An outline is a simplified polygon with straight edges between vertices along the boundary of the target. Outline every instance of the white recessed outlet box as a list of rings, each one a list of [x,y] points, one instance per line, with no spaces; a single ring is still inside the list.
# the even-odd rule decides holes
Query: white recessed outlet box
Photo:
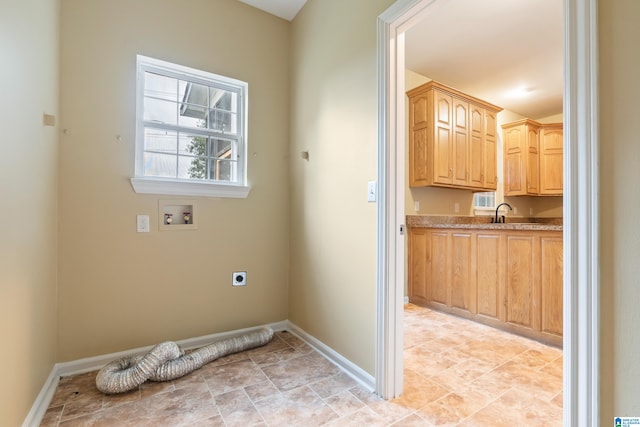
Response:
[[[158,214],[159,229],[163,231],[194,230],[198,228],[198,216],[197,207],[193,200],[159,200],[159,216]]]
[[[232,275],[232,286],[236,287],[241,286],[246,286],[247,276],[247,272],[245,271],[242,271],[238,272],[233,272]]]

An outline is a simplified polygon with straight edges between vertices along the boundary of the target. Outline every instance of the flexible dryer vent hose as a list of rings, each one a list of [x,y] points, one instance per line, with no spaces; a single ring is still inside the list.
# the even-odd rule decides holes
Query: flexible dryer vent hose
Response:
[[[174,342],[164,342],[154,346],[147,354],[127,357],[109,363],[100,370],[96,378],[96,387],[105,394],[115,394],[132,390],[148,380],[157,381],[169,381],[183,376],[221,357],[267,344],[273,337],[273,330],[265,328],[260,330],[225,339],[200,348],[188,354],[184,354],[183,350]]]

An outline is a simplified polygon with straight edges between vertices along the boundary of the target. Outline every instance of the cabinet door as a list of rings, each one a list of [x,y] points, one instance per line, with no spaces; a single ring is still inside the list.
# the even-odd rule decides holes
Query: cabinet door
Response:
[[[490,111],[485,110],[484,121],[484,145],[483,180],[483,186],[486,190],[495,191],[497,188],[497,121],[496,114]]]
[[[453,134],[454,138],[453,151],[453,184],[460,186],[469,186],[469,145],[468,141],[469,137],[468,131],[469,127],[469,103],[453,97],[452,99],[453,105]]]
[[[448,274],[449,269],[448,260],[448,240],[449,232],[445,231],[430,230],[427,235],[426,258],[426,277],[427,297],[429,301],[438,303],[448,305],[448,286],[450,278]]]
[[[499,320],[501,316],[502,311],[500,303],[503,300],[500,283],[503,283],[504,257],[502,250],[503,239],[500,234],[494,233],[490,233],[478,232],[475,252],[476,256],[477,309],[477,314]]]
[[[412,303],[421,304],[428,302],[427,285],[427,270],[426,265],[427,257],[428,233],[426,229],[416,228],[411,228],[409,234],[409,299]]]
[[[523,142],[525,137],[524,132],[524,126],[519,126],[506,129],[504,133],[504,156],[505,168],[504,172],[505,186],[505,195],[522,195],[526,193],[525,185],[526,179],[526,172],[524,166],[524,159]]]
[[[470,114],[469,127],[469,186],[480,189],[485,188],[485,183],[486,157],[485,152],[487,148],[485,145],[485,133],[484,129],[485,115],[484,109],[471,104],[469,108]],[[495,160],[494,167],[495,169]]]
[[[563,195],[563,129],[557,128],[542,129],[540,136],[540,194],[547,195]]]
[[[433,181],[440,184],[453,184],[453,143],[452,128],[453,114],[452,97],[436,91],[434,93],[434,130],[433,153],[434,174]]]
[[[426,186],[429,182],[428,154],[427,150],[428,134],[428,111],[427,98],[424,94],[410,99],[409,115],[410,125],[409,129],[410,135],[410,156],[409,175],[410,181],[409,185],[413,187],[420,186]]]
[[[449,306],[458,308],[473,312],[475,311],[475,302],[472,296],[472,291],[475,287],[475,281],[472,273],[474,269],[472,265],[474,244],[473,234],[469,232],[461,232],[455,231],[451,233],[451,254],[450,265],[451,271],[450,294]]]
[[[536,253],[535,237],[526,235],[507,235],[507,263],[505,295],[506,322],[529,328],[536,326],[535,315],[535,302],[539,295],[535,286],[539,279],[539,271],[536,267]]]
[[[563,244],[562,235],[556,236],[541,236],[541,331],[547,333],[562,336],[563,332]]]
[[[527,162],[526,166],[527,170],[527,194],[532,195],[539,195],[539,129],[532,126],[527,126],[526,132],[527,136],[526,138]]]

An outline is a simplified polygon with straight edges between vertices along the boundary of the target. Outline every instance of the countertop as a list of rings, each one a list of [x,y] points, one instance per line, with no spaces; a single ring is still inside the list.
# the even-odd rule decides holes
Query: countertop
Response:
[[[542,231],[563,231],[562,218],[540,218],[518,217],[506,217],[506,223],[491,223],[491,216],[441,216],[419,215],[406,215],[406,223],[408,227],[425,228],[469,229],[503,230]]]

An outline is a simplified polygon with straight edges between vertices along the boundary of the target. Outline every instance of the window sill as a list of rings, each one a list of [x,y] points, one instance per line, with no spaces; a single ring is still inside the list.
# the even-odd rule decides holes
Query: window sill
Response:
[[[227,198],[247,198],[252,187],[247,186],[228,184],[229,185],[205,182],[189,181],[180,181],[168,179],[141,177],[130,179],[133,188],[136,193],[141,194],[175,195],[180,196],[212,197]]]
[[[495,208],[485,207],[474,207],[474,215],[477,216],[491,216],[495,214]]]

